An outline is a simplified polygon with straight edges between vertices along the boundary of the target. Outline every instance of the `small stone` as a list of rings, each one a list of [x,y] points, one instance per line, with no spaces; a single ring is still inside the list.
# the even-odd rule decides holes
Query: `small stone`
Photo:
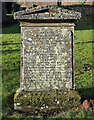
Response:
[[[57,104],[59,104],[59,101],[57,101]]]
[[[17,103],[17,105],[20,105],[20,103]]]
[[[43,109],[43,107],[40,108]]]
[[[48,108],[48,106],[45,107]]]

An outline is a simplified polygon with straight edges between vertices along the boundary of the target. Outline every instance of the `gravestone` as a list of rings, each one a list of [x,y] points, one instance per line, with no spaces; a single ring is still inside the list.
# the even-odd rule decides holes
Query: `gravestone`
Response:
[[[64,97],[62,91],[67,91],[73,89],[75,89],[74,68],[74,24],[75,26],[74,21],[78,19],[80,19],[81,15],[79,12],[71,11],[65,9],[53,7],[44,6],[42,7],[38,6],[38,7],[17,12],[14,13],[14,19],[18,19],[20,21],[21,29],[21,74],[20,87],[17,91],[14,98],[14,108],[16,109],[30,111],[35,108],[35,109],[40,108],[44,109],[43,108],[47,109],[51,105],[55,107],[57,103],[58,104],[60,105],[62,99],[59,100],[60,95],[63,98],[68,95],[71,96],[71,94],[65,92],[65,93]],[[72,94],[75,96],[75,93]],[[49,101],[52,100],[54,101]],[[45,107],[42,106],[44,105]]]

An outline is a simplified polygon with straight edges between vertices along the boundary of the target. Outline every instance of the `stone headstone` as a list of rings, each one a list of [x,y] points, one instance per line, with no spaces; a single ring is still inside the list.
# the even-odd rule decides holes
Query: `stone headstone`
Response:
[[[38,6],[38,7],[21,11],[17,12],[14,13],[14,18],[19,20],[21,25],[21,74],[20,89],[16,92],[15,99],[15,109],[18,109],[23,106],[21,106],[21,100],[18,94],[25,94],[20,92],[25,90],[26,98],[27,98],[28,94],[30,96],[28,97],[33,96],[28,93],[31,93],[35,91],[47,91],[45,92],[56,90],[62,90],[73,89],[75,88],[74,71],[74,24],[73,22],[78,19],[80,19],[81,15],[79,12],[70,11],[65,9],[59,8],[54,8],[45,6],[41,7]],[[32,102],[25,106],[33,107],[32,106]],[[30,97],[31,101],[35,98]],[[25,98],[24,103],[25,103],[26,99]]]

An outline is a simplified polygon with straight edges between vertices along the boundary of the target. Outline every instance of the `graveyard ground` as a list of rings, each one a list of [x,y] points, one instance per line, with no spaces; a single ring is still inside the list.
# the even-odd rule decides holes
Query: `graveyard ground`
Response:
[[[80,24],[75,27],[75,39],[74,43],[75,63],[75,85],[76,91],[78,91],[81,96],[81,102],[82,104],[76,108],[71,109],[63,111],[60,113],[59,114],[55,113],[54,112],[54,116],[52,116],[49,114],[48,118],[49,120],[53,118],[93,118],[94,116],[94,97],[93,95],[94,91],[94,87],[92,83],[93,81],[93,65],[94,61],[93,57],[94,53],[94,48],[92,44],[94,42],[92,37],[92,32],[94,32],[94,30],[92,27],[94,24],[92,21],[88,20],[89,21],[85,24]],[[23,113],[19,112],[13,110],[13,102],[14,95],[17,89],[19,88],[20,84],[20,40],[20,29],[19,24],[13,24],[12,26],[8,26],[4,28],[3,27],[2,36],[2,80],[2,115],[4,119],[10,118],[11,119],[16,118],[20,119],[21,118],[25,119],[30,118],[34,118],[38,119],[38,118],[42,119],[43,117],[38,114],[38,116],[31,116],[27,113]]]

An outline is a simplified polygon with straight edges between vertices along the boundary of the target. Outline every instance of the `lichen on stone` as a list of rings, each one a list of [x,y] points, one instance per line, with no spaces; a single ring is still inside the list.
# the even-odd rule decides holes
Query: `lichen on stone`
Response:
[[[52,108],[58,108],[63,110],[67,110],[74,107],[78,106],[80,103],[80,99],[81,99],[79,94],[75,91],[72,90],[68,91],[58,90],[60,91],[54,90],[50,91],[22,91],[15,97],[14,102],[15,103],[17,108],[21,108],[19,109],[26,107],[28,112],[28,109],[29,111],[31,107],[36,108],[40,110],[48,110]],[[29,105],[29,110],[28,108]],[[23,108],[22,110],[24,110]]]

